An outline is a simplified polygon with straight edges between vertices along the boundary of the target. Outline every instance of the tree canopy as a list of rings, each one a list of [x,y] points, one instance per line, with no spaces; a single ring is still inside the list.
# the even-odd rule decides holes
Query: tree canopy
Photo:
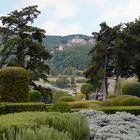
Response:
[[[42,40],[45,36],[45,30],[41,29],[40,28],[31,26],[34,21],[38,16],[40,12],[37,8],[38,6],[34,5],[36,6],[31,6],[24,8],[20,11],[16,10],[12,12],[6,16],[1,16],[0,19],[2,22],[3,26],[0,27],[0,33],[2,36],[2,43],[0,52],[1,58],[2,56],[1,66],[20,66],[26,68],[30,73],[30,83],[33,83],[33,81],[41,79],[46,80],[46,76],[49,72],[49,67],[46,62],[46,60],[50,59],[50,54],[45,49],[43,45],[42,44]]]

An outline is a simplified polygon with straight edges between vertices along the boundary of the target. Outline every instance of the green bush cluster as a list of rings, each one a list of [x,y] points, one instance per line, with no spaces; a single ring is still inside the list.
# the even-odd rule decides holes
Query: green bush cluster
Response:
[[[27,134],[28,138],[30,137],[31,140],[33,140],[37,135],[41,136],[46,136],[47,134],[42,133],[45,131],[47,131],[48,134],[51,133],[52,138],[58,136],[63,135],[62,138],[62,140],[64,139],[64,135],[66,140],[89,140],[89,128],[87,120],[84,116],[80,116],[73,114],[69,113],[49,112],[48,113],[44,112],[25,112],[23,113],[17,113],[13,114],[5,115],[0,116],[0,140],[3,140],[3,136],[4,136],[8,139],[6,140],[12,140],[12,139],[8,137],[13,135],[14,139],[19,140],[16,134],[21,135],[19,132],[23,127],[24,134]],[[48,127],[44,129],[44,131],[39,129],[42,127]],[[41,140],[41,138],[40,137],[35,140]],[[37,134],[34,134],[35,131],[38,131]],[[63,132],[63,134],[61,133],[62,134],[56,132]],[[67,136],[69,136],[69,139],[67,139]],[[54,133],[54,129],[56,130]],[[30,139],[27,139],[25,140],[29,140]],[[26,132],[25,130],[26,127]],[[53,131],[52,129],[53,127]]]
[[[94,100],[84,100],[86,101],[81,101],[69,102],[70,107],[73,108],[90,108],[92,106],[93,107],[94,106],[98,106],[102,103],[100,101]]]
[[[133,83],[127,83],[123,85],[122,90],[123,94],[126,95],[131,95],[140,97],[140,82],[135,82]]]
[[[59,98],[58,101],[71,102],[75,101],[75,98],[71,96],[63,96]]]
[[[48,111],[50,105],[48,105],[41,103],[1,103],[0,106],[0,114],[5,114],[18,112],[33,111]]]
[[[54,104],[52,108],[52,111],[64,113],[65,112],[71,112],[71,108],[70,107],[66,102],[59,101],[55,103]]]
[[[35,127],[34,129],[30,128],[22,127],[17,129],[16,134],[12,133],[14,132],[13,128],[8,128],[8,131],[9,135],[6,134],[8,133],[4,133],[3,135],[3,139],[6,140],[15,140],[15,134],[16,136],[16,140],[71,140],[73,139],[69,137],[68,134],[69,133],[64,132],[60,132],[53,128],[49,128],[49,127],[44,126],[42,127]]]
[[[113,94],[111,94],[106,97],[108,99],[112,99],[118,96],[119,95]]]
[[[63,96],[67,96],[68,94],[65,92],[56,90],[54,91],[53,92],[53,100],[56,101],[61,97]]]
[[[105,112],[107,114],[113,114],[117,112],[126,112],[136,115],[140,115],[140,106],[108,106],[106,107],[97,107],[96,110]]]
[[[30,102],[40,102],[42,98],[41,92],[37,90],[33,90],[29,92],[29,96]]]
[[[18,67],[8,67],[4,68],[1,68],[0,71],[0,98],[1,98],[0,100],[4,102],[23,102],[28,101],[29,86],[28,77],[28,73],[24,68]]]

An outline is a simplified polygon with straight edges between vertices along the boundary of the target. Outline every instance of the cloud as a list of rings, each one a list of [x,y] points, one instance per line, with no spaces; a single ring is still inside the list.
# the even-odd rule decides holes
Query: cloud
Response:
[[[76,23],[71,24],[63,25],[62,24],[52,20],[49,20],[45,22],[41,27],[46,30],[46,34],[49,35],[55,35],[53,34],[58,35],[64,35],[75,34],[80,33],[81,29],[80,25]]]
[[[52,9],[51,12],[52,15],[50,16],[55,17],[61,19],[66,18],[70,18],[76,16],[77,12],[77,8],[75,3],[74,3],[70,0],[21,0],[23,1],[16,0],[16,8],[19,8],[17,9],[21,8],[31,5],[38,5],[39,8],[42,12],[43,10],[48,11],[46,10],[50,8]]]
[[[140,10],[139,6],[140,4],[140,0],[124,0],[116,6],[115,7],[114,9],[114,5],[112,8],[105,11],[104,12],[100,17],[99,19],[103,21],[107,21],[108,23],[108,21],[112,22],[114,21],[117,25],[116,21],[121,22],[126,22],[134,20],[136,17],[137,19],[140,14]]]

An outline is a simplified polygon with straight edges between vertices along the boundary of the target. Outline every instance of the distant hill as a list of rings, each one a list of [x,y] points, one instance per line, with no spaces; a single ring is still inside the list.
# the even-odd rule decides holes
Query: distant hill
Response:
[[[60,45],[62,45],[62,44],[66,46],[66,44],[70,42],[72,40],[78,38],[78,39],[82,39],[86,42],[92,39],[93,39],[93,37],[80,34],[74,34],[76,35],[61,36],[46,36],[46,38],[44,38],[43,42],[45,47],[52,50],[52,49],[56,48]]]

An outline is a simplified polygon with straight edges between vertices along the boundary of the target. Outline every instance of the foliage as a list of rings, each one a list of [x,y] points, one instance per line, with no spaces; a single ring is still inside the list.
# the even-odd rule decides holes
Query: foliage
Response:
[[[129,95],[121,95],[119,96],[118,96],[112,100],[112,104],[113,106],[117,106],[121,104],[119,103],[124,99],[128,98],[129,97],[133,97]]]
[[[69,83],[70,83],[66,76],[59,76],[59,79],[56,80],[56,86],[60,88],[65,88],[69,87]]]
[[[33,90],[29,92],[30,97],[30,101],[33,102],[40,102],[42,98],[42,96],[40,92],[41,91]]]
[[[86,83],[87,80],[84,78],[78,78],[77,80],[76,78],[76,83]]]
[[[85,69],[87,65],[90,60],[90,55],[89,57],[88,53],[92,46],[88,45],[90,46],[86,45],[88,46],[79,46],[71,47],[67,47],[62,51],[55,50],[53,54],[52,53],[52,58],[50,64],[53,68],[54,67],[53,71],[55,71],[51,74],[56,73],[70,75],[78,75],[77,70],[83,70]]]
[[[89,140],[89,129],[88,125],[87,120],[84,116],[79,116],[72,114],[68,113],[64,113],[48,112],[50,113],[42,112],[28,112],[24,113],[17,113],[13,114],[5,115],[0,116],[0,140],[2,136],[5,133],[9,134],[8,130],[12,128],[13,128],[13,132],[12,134],[14,135],[18,129],[19,128],[23,127],[35,129],[37,127],[39,128],[43,126],[51,127],[55,129],[59,132],[67,133],[69,137],[69,138],[79,140]]]
[[[120,101],[120,105],[123,106],[140,106],[140,98],[138,98],[134,96],[135,97],[128,97]]]
[[[71,108],[70,107],[66,102],[58,101],[56,102],[55,102],[52,108],[53,111],[58,112],[64,113],[65,112],[71,112]]]
[[[110,99],[112,99],[118,96],[119,95],[114,94],[110,94],[105,98]]]
[[[58,101],[71,102],[75,101],[75,98],[71,96],[63,96],[59,98]]]
[[[128,83],[123,86],[122,89],[123,94],[127,95],[131,95],[140,97],[140,83],[138,82],[134,82],[136,83]]]
[[[50,105],[42,104],[44,103],[1,103],[0,106],[0,114],[6,114],[18,112],[33,111],[48,111]]]
[[[76,93],[75,95],[75,99],[78,100],[82,100],[84,96],[82,93]]]
[[[15,140],[15,136],[16,134],[16,140],[48,140],[46,139],[51,140],[72,140],[68,135],[67,133],[57,131],[56,129],[43,126],[44,127],[38,128],[37,127],[33,129],[32,128],[28,128],[24,127],[18,128],[15,135],[13,133],[14,131],[13,129],[15,128],[11,128],[7,130],[9,134],[7,137],[7,133],[4,133],[3,135],[3,139],[6,140]]]
[[[90,84],[87,83],[82,85],[80,90],[82,91],[80,92],[86,95],[86,100],[90,99],[89,98],[89,94],[93,91],[93,86]]]
[[[110,114],[108,115],[101,111],[89,110],[82,110],[76,114],[84,115],[83,114],[87,116],[89,122],[90,128],[90,139],[97,140],[131,140],[135,139],[138,140],[140,136],[139,130],[140,128],[139,122],[140,120],[139,116],[136,116],[132,114],[125,112],[117,112],[114,114]]]
[[[86,100],[84,101],[79,101],[71,102],[67,103],[69,104],[71,108],[90,108],[91,106],[95,106],[93,107],[98,106],[102,103],[100,101],[94,100]]]
[[[67,96],[68,94],[67,93],[62,91],[54,90],[53,93],[53,98],[54,102],[58,100],[59,98],[63,96]]]
[[[29,76],[27,71],[23,68],[19,67],[7,67],[5,68],[1,68],[0,71],[0,94],[1,98],[0,100],[4,102],[21,102],[28,101],[29,84],[28,77]]]
[[[108,99],[104,100],[101,102],[101,106],[113,106],[112,99]]]
[[[24,8],[20,11],[16,10],[12,12],[6,16],[1,16],[0,19],[3,25],[0,29],[0,33],[2,36],[2,45],[3,45],[1,50],[0,53],[2,57],[1,65],[20,66],[30,71],[30,84],[33,84],[33,81],[41,79],[46,80],[46,76],[49,72],[49,68],[46,62],[51,57],[49,53],[47,52],[42,44],[42,40],[45,36],[45,30],[35,27],[31,26],[31,25],[41,12],[37,10],[38,6],[34,5],[36,6],[31,6]]]

